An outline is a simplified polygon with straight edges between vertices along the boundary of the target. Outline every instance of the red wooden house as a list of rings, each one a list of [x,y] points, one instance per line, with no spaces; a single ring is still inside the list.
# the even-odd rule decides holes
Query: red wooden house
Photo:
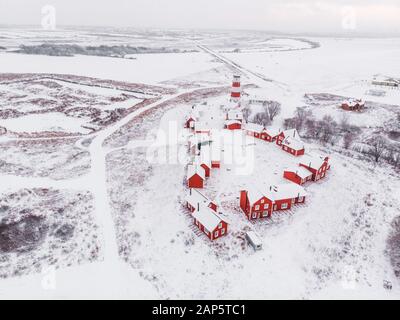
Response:
[[[199,210],[201,205],[204,205],[210,208],[215,212],[217,212],[218,207],[215,201],[212,201],[208,198],[202,193],[199,190],[191,188],[186,198],[186,206],[189,210],[189,211],[193,213],[194,211]]]
[[[282,149],[287,152],[295,156],[297,156],[304,155],[305,151],[305,147],[303,142],[297,139],[289,137],[286,138],[286,139],[282,141]]]
[[[211,240],[215,240],[227,234],[228,230],[228,223],[225,221],[216,213],[210,208],[204,205],[200,205],[199,210],[193,211],[194,224]]]
[[[261,125],[253,123],[247,123],[245,127],[245,131],[248,136],[252,136],[256,138],[261,138],[262,132],[263,134],[264,127]]]
[[[237,120],[228,120],[226,121],[225,122],[225,129],[232,130],[240,130],[242,126],[242,125],[241,121]]]
[[[270,142],[275,142],[280,133],[280,130],[275,128],[266,128],[262,131],[261,135],[261,139]]]
[[[288,129],[288,130],[281,131],[277,137],[276,142],[277,145],[281,146],[283,141],[287,138],[290,137],[296,139],[300,139],[300,137],[296,129]]]
[[[187,119],[185,123],[185,128],[187,128],[194,129],[195,125],[196,119],[193,115],[190,115]]]
[[[329,162],[328,164],[329,159],[328,157],[316,156],[306,156],[301,159],[299,165],[309,170],[312,174],[312,181],[317,181],[325,177],[330,167]]]
[[[303,187],[292,183],[287,184],[275,185],[269,187],[265,192],[265,196],[273,202],[273,212],[278,211],[287,210],[291,209],[292,206],[296,204],[301,204],[305,203],[306,198],[307,194]]]
[[[188,166],[187,175],[187,183],[189,188],[203,188],[205,179],[205,171],[203,167],[196,165],[192,164]]]
[[[365,102],[363,100],[359,99],[352,99],[350,100],[344,101],[341,106],[342,109],[349,111],[359,111],[363,110],[365,106]]]
[[[243,211],[249,220],[269,217],[272,213],[272,208],[273,204],[271,200],[266,197],[258,188],[252,187],[246,190],[242,190],[240,194],[240,206]]]
[[[312,180],[312,173],[307,169],[303,167],[299,166],[297,167],[291,168],[284,170],[284,172],[283,177],[297,184],[302,185],[306,183],[307,182]]]

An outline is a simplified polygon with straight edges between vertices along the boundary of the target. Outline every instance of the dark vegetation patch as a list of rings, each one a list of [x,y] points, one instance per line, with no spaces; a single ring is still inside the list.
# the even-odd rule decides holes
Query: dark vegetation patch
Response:
[[[396,277],[400,279],[400,216],[397,216],[392,223],[392,231],[390,235],[389,236],[387,243],[388,251],[391,263]]]

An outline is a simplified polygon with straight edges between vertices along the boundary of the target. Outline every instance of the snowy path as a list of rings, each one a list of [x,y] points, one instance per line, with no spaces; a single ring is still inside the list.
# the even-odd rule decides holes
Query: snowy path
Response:
[[[0,175],[0,179],[7,182],[0,185],[0,192],[6,191],[10,189],[33,188],[76,189],[91,191],[94,197],[96,219],[103,233],[103,249],[104,261],[54,271],[55,289],[48,289],[45,284],[47,275],[37,274],[3,280],[0,290],[0,298],[46,298],[51,299],[75,297],[80,298],[85,298],[89,296],[97,298],[139,298],[154,297],[158,294],[153,287],[139,276],[136,270],[131,268],[119,258],[118,245],[115,226],[110,207],[107,187],[106,154],[111,151],[104,148],[103,144],[105,140],[140,114],[161,104],[179,97],[200,90],[196,88],[181,91],[173,95],[166,96],[153,103],[134,111],[116,123],[94,135],[86,135],[81,141],[93,138],[88,148],[90,152],[91,162],[91,169],[89,173],[78,178],[65,180],[55,180],[47,178],[27,177],[8,175]]]

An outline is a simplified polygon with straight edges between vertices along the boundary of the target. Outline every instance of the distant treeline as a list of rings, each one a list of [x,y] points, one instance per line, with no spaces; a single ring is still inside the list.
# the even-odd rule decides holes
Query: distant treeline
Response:
[[[63,56],[86,55],[95,56],[118,57],[123,58],[127,55],[135,54],[158,53],[175,53],[188,52],[177,49],[161,47],[157,48],[142,47],[144,46],[135,47],[127,45],[120,45],[110,46],[106,45],[94,46],[82,46],[74,44],[49,44],[46,43],[38,45],[21,45],[18,50],[13,51],[17,53],[40,55],[57,56]]]

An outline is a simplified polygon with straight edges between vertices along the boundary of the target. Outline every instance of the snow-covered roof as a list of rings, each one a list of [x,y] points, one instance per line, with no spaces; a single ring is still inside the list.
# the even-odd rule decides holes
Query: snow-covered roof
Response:
[[[321,156],[313,155],[304,155],[300,160],[300,164],[311,168],[317,170],[319,170],[324,163],[325,161],[325,157]]]
[[[256,246],[260,246],[262,245],[262,241],[260,237],[253,231],[248,231],[246,234],[249,240]]]
[[[363,105],[366,103],[361,99],[351,99],[344,101],[343,104],[352,107],[359,105]]]
[[[227,125],[236,124],[240,124],[242,123],[238,120],[226,120],[225,123]]]
[[[193,164],[189,164],[191,165],[188,165],[187,173],[187,177],[188,179],[192,177],[196,174],[197,174],[203,179],[205,179],[205,169],[203,168],[199,165]]]
[[[300,140],[294,138],[288,137],[287,138],[283,140],[282,145],[283,145],[287,146],[296,151],[304,149],[304,143]]]
[[[279,128],[271,127],[267,128],[265,128],[264,131],[265,132],[270,136],[273,137],[275,137],[279,135],[281,131]]]
[[[240,111],[235,110],[231,110],[227,112],[227,116],[228,120],[242,120],[243,118],[243,113]]]
[[[204,164],[209,168],[211,168],[211,156],[209,152],[207,152],[202,148],[199,156],[196,156],[194,162],[196,165],[200,165]]]
[[[189,192],[186,197],[186,201],[193,207],[197,209],[198,205],[203,204],[205,204],[207,207],[211,201],[197,189],[190,189]]]
[[[253,123],[248,123],[245,125],[245,129],[253,132],[261,133],[264,129],[265,128],[261,125]]]
[[[247,191],[247,194],[250,204],[253,204],[265,196],[260,190],[258,187],[251,185],[253,186],[249,186],[246,191]]]
[[[198,121],[194,123],[196,124],[195,125],[194,127],[195,131],[200,131],[204,132],[212,130],[211,129],[211,128],[209,124],[203,121]]]
[[[285,138],[289,137],[294,138],[299,138],[299,135],[296,129],[286,129],[288,130],[284,130],[283,133]]]
[[[201,210],[196,211],[193,213],[193,217],[201,223],[209,232],[213,232],[218,226],[222,221],[222,219],[211,209],[205,205],[204,204],[200,204],[199,209]]]
[[[308,170],[305,168],[301,166],[297,166],[299,167],[292,167],[285,169],[285,171],[292,172],[296,174],[302,179],[304,179],[312,175],[312,173]]]
[[[288,199],[293,199],[299,197],[303,197],[307,196],[307,194],[304,188],[296,184],[292,183],[287,184],[273,185],[267,188],[266,192],[265,193],[267,198],[273,201],[283,200]]]

